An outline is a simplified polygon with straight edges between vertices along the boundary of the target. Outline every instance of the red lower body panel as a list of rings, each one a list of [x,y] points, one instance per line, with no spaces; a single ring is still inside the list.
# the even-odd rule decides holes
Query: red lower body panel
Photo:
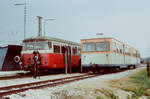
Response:
[[[41,61],[41,65],[37,66],[41,68],[54,69],[58,69],[65,68],[66,64],[66,55],[64,54],[46,53],[40,53]],[[68,54],[67,60],[68,66],[72,66],[73,68],[77,68],[79,66],[80,56],[76,55],[72,55],[72,56],[71,58]],[[31,64],[34,64],[33,58],[33,54],[22,54],[22,56],[23,66]]]

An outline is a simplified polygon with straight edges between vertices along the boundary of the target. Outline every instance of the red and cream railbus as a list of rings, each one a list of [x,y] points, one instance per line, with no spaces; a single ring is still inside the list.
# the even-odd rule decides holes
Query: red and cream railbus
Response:
[[[50,70],[65,69],[67,65],[67,69],[76,69],[80,68],[80,44],[74,42],[61,39],[50,37],[37,37],[35,38],[30,38],[23,40],[23,49],[21,53],[21,61],[20,63],[23,69],[26,70],[34,71],[34,69],[43,70]],[[35,67],[36,65],[36,69]]]

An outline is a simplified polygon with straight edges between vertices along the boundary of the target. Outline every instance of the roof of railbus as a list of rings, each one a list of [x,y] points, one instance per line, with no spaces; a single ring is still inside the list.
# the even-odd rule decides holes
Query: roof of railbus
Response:
[[[81,39],[81,41],[84,40],[89,40],[102,39],[115,39],[111,37],[103,37],[101,38],[91,38]]]
[[[110,37],[103,37],[101,38],[93,38],[81,39],[81,41],[85,41],[86,39],[86,41],[91,40],[97,40],[100,39],[98,40],[105,39],[113,39],[120,42],[121,43],[123,43],[118,40],[114,38]]]
[[[80,44],[75,42],[70,41],[58,38],[45,36],[40,37],[38,36],[39,37],[34,37],[28,38],[24,40],[23,41],[23,42],[27,42],[38,41],[53,41],[65,43],[75,45],[79,45],[80,47]]]
[[[93,38],[81,39],[81,41],[88,40],[103,39],[110,39],[115,40],[123,44],[125,44],[125,45],[138,51],[137,49],[131,46],[120,41],[115,38],[111,37],[103,37],[101,38]]]

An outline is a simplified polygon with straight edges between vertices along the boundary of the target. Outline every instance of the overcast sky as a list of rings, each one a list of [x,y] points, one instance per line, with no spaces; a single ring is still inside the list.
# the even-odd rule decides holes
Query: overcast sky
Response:
[[[27,11],[27,37],[37,36],[38,27],[37,20],[37,16],[42,16],[44,19],[51,18],[57,19],[54,21],[46,21],[46,35],[60,38],[77,42],[80,42],[80,39],[88,38],[99,37],[96,33],[104,33],[106,37],[113,37],[123,42],[136,48],[140,51],[142,57],[150,56],[150,4],[150,0],[28,0]],[[19,3],[24,3],[24,0],[1,0],[0,5],[0,47],[4,44],[15,44],[24,39],[23,35],[24,13],[24,6],[14,6],[14,4]]]

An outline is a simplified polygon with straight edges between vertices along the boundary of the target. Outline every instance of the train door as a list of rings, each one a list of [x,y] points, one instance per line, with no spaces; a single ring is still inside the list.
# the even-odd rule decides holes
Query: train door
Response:
[[[72,70],[72,60],[71,47],[69,46],[61,46],[61,51],[63,55],[63,59],[65,67],[65,73],[67,74],[69,71],[71,74]]]
[[[68,61],[68,65],[69,69],[68,67],[70,74],[72,71],[72,59],[71,46],[67,46],[67,48],[68,56],[67,54],[68,59],[67,57]]]
[[[136,51],[136,64],[135,65],[139,64],[138,63],[138,51]]]

